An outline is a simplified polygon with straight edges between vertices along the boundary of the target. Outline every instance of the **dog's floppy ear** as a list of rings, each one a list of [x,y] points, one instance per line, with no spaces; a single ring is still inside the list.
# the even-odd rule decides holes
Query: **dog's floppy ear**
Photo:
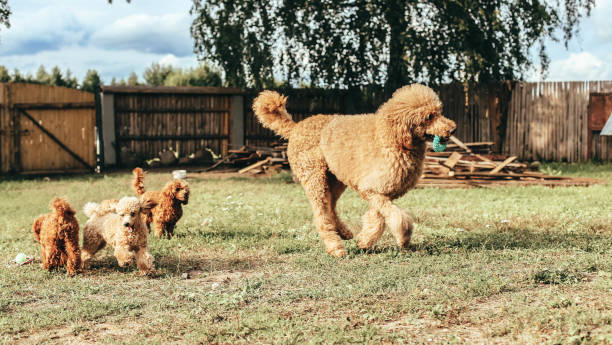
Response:
[[[158,203],[158,202],[155,197],[149,196],[144,196],[144,194],[140,201],[141,203],[141,210],[147,211],[150,210],[155,207]]]

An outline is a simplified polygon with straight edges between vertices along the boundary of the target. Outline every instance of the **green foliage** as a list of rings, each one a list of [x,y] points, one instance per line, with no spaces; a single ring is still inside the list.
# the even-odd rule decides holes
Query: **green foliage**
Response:
[[[8,71],[5,66],[0,66],[0,82],[10,82],[33,83],[56,86],[60,86],[72,88],[77,88],[79,84],[77,79],[68,69],[64,74],[58,66],[53,67],[51,73],[48,73],[42,64],[37,71],[35,77],[30,74],[24,75],[16,68],[13,71],[12,75],[8,73]]]
[[[212,60],[223,69],[227,83],[233,86],[268,87],[276,76],[282,76],[283,81],[295,85],[308,81],[313,86],[346,87],[359,87],[372,84],[385,85],[389,91],[411,81],[423,81],[436,84],[449,81],[480,81],[520,79],[533,64],[529,54],[532,49],[538,48],[541,68],[546,71],[549,60],[543,43],[545,39],[559,40],[554,31],[559,30],[566,45],[576,32],[578,23],[594,6],[595,0],[568,0],[563,2],[503,0],[414,1],[390,0],[307,0],[266,2],[251,0],[194,0],[191,13],[195,18],[191,28],[195,49],[200,58]]]
[[[129,86],[135,86],[140,85],[137,74],[135,72],[131,72],[131,73],[128,78],[126,84]]]
[[[0,25],[3,25],[8,28],[10,27],[9,16],[10,18],[11,12],[10,8],[8,5],[8,0],[0,0]]]
[[[101,88],[101,83],[102,85],[101,79],[97,71],[92,69],[91,69],[89,70],[88,70],[82,82],[82,84],[80,88],[85,91],[88,91],[94,93],[99,92]]]
[[[0,65],[0,82],[9,82],[11,79],[8,69],[4,66]]]
[[[188,69],[175,68],[170,65],[162,65],[158,63],[153,63],[152,65],[146,68],[143,75],[146,85],[161,86],[222,86],[222,81],[219,73],[206,65],[201,65],[195,68],[186,68]]]

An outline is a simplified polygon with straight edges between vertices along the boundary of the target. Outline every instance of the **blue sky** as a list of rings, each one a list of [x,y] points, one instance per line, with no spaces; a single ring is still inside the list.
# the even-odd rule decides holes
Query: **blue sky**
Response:
[[[68,69],[81,80],[88,69],[93,68],[99,71],[104,81],[109,83],[112,77],[125,78],[134,70],[140,77],[145,68],[154,62],[173,65],[179,67],[191,67],[197,65],[197,60],[193,52],[193,43],[189,30],[192,19],[189,14],[192,0],[133,0],[130,5],[121,0],[115,0],[113,5],[108,5],[106,0],[8,0],[12,10],[11,29],[0,28],[0,64],[11,70],[15,68],[34,74],[41,64],[49,69],[57,64],[63,70]],[[551,63],[547,80],[612,80],[612,31],[609,25],[612,18],[612,0],[598,0],[591,17],[583,21],[580,26],[581,34],[571,42],[567,51],[561,43],[549,42],[548,47]],[[529,79],[539,79],[534,71]]]

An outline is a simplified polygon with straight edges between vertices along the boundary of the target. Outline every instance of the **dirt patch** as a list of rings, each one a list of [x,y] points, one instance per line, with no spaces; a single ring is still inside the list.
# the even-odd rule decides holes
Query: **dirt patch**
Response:
[[[39,344],[44,342],[55,344],[63,344],[67,343],[74,344],[95,344],[103,340],[114,339],[125,341],[131,336],[138,335],[142,329],[144,325],[132,320],[121,320],[117,323],[102,322],[98,323],[89,322],[81,324],[73,324],[55,329],[39,330],[31,334],[23,335],[19,338],[13,339],[13,344]]]

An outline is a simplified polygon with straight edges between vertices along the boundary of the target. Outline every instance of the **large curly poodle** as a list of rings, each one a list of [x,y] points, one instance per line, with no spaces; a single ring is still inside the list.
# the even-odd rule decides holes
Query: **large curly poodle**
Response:
[[[341,240],[351,239],[354,235],[339,219],[335,209],[337,200],[348,186],[354,189],[369,203],[370,207],[363,217],[363,228],[357,239],[359,248],[371,248],[381,236],[386,223],[399,246],[406,247],[409,243],[413,226],[413,220],[409,213],[401,209],[392,202],[414,187],[421,176],[427,141],[437,135],[446,141],[456,129],[455,123],[441,115],[442,104],[435,92],[427,86],[413,84],[401,88],[373,114],[353,115],[316,115],[297,123],[292,120],[286,109],[287,98],[274,91],[264,91],[254,100],[253,109],[262,124],[288,140],[288,157],[292,170],[301,183],[312,206],[315,224],[329,254],[340,258],[347,253]]]

